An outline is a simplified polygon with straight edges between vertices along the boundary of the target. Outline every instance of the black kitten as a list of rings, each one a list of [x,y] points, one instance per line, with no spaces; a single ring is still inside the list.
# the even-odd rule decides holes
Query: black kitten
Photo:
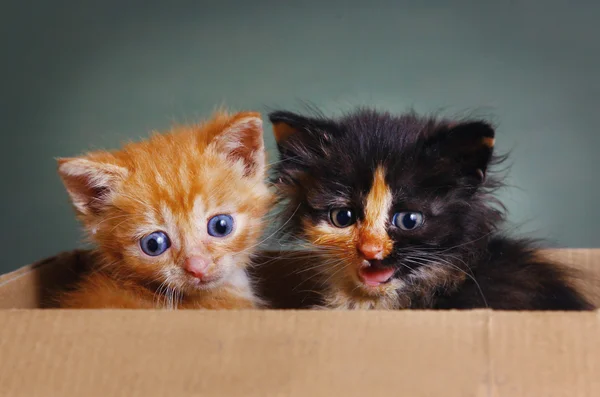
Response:
[[[594,308],[571,284],[567,269],[538,257],[530,243],[501,236],[495,231],[504,218],[502,206],[489,194],[501,184],[488,173],[488,166],[501,160],[493,155],[495,129],[484,121],[453,122],[449,120],[421,117],[412,113],[396,116],[371,110],[360,110],[337,120],[320,117],[307,117],[284,111],[272,112],[270,116],[281,157],[276,167],[277,183],[282,198],[286,199],[291,233],[309,243],[315,253],[313,266],[323,271],[328,288],[323,304],[333,308],[469,308],[488,307],[498,309],[539,310],[583,310]]]

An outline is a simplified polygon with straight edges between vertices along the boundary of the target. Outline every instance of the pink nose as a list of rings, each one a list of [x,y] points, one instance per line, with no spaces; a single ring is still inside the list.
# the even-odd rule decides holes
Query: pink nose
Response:
[[[383,259],[383,245],[378,243],[367,242],[359,246],[359,250],[363,255],[365,259],[370,260],[379,259],[379,260]]]
[[[184,269],[193,276],[200,279],[204,277],[209,266],[210,262],[206,259],[198,256],[188,258],[185,262]]]

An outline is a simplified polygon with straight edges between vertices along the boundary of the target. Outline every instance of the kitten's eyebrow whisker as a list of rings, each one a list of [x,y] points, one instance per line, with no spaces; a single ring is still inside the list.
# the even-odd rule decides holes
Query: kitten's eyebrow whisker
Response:
[[[124,193],[119,193],[119,196],[121,196],[132,200],[143,206],[145,208],[150,212],[155,213],[153,214],[158,215],[158,213],[156,209],[150,205],[141,201],[141,200],[131,196]]]
[[[130,221],[130,218],[127,218],[120,222],[111,229],[111,233],[112,233],[120,226],[126,222]]]
[[[122,218],[125,217],[129,217],[133,218],[138,216],[135,214],[121,214],[119,215],[118,215],[110,217],[104,219],[98,223],[93,226],[98,227],[102,224],[109,221]]]

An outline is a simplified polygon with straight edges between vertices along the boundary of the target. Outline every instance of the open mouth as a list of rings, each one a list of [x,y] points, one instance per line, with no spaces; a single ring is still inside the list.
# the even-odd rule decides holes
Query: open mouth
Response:
[[[391,267],[386,267],[381,265],[381,261],[365,261],[363,266],[359,269],[358,274],[363,283],[369,286],[378,286],[389,282],[392,278],[395,272],[395,269]]]

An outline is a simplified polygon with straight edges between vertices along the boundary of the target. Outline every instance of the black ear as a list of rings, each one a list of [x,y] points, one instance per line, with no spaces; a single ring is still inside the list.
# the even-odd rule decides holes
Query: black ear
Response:
[[[457,172],[459,176],[466,177],[480,183],[484,181],[493,152],[495,140],[495,132],[493,127],[489,123],[482,121],[471,121],[448,126],[437,132],[434,136],[429,139],[428,146],[441,161],[439,166],[450,167]]]
[[[327,154],[327,148],[336,132],[336,124],[332,121],[325,119],[307,117],[287,111],[275,111],[268,115],[269,119],[273,126],[273,133],[282,157],[294,156],[303,159],[307,159],[315,155],[322,156]]]
[[[273,131],[276,142],[281,145],[291,137],[305,130],[310,123],[309,119],[291,112],[283,111],[275,111],[268,115],[269,119],[273,126]]]

